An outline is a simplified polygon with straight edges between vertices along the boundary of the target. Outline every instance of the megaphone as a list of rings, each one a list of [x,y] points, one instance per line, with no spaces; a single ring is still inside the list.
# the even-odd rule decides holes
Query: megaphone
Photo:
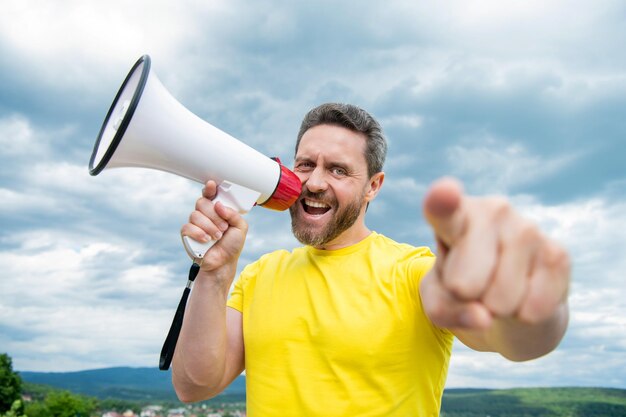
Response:
[[[256,205],[276,210],[285,210],[296,201],[301,191],[301,183],[298,177],[277,160],[266,156],[196,116],[171,96],[151,69],[151,58],[145,54],[133,66],[119,90],[106,116],[96,141],[89,163],[90,175],[96,175],[105,169],[121,167],[142,167],[169,172],[204,184],[208,179],[218,182],[217,200],[243,214]],[[203,243],[184,237],[183,241],[186,251],[192,259],[201,259],[215,241]]]

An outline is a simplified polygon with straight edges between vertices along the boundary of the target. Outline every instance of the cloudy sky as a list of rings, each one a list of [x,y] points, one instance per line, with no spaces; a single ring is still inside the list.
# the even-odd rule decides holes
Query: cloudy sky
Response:
[[[290,166],[295,134],[306,110],[325,101],[352,102],[372,112],[382,123],[390,143],[386,184],[368,214],[368,226],[397,240],[419,245],[432,245],[432,236],[421,216],[421,200],[430,182],[443,175],[456,175],[472,195],[502,194],[570,250],[573,261],[570,328],[558,350],[539,360],[518,364],[456,345],[447,386],[452,387],[574,386],[626,387],[626,111],[626,5],[619,1],[410,1],[310,2],[218,0],[210,1],[158,1],[4,0],[0,6],[0,351],[11,354],[16,370],[67,371],[116,366],[157,366],[158,355],[185,282],[189,261],[179,241],[179,231],[201,190],[200,184],[164,173],[138,169],[110,170],[91,178],[86,167],[100,126],[117,89],[135,60],[149,53],[156,74],[174,97],[199,116],[267,155],[279,156]],[[272,249],[295,247],[287,214],[255,209],[247,217],[251,227],[242,264]]]

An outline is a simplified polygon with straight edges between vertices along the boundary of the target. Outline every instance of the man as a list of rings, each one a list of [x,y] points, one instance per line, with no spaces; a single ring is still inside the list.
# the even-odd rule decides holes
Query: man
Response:
[[[383,186],[386,144],[379,125],[369,114],[356,106],[328,103],[311,110],[303,121],[296,146],[294,171],[302,181],[303,193],[291,209],[293,233],[305,247],[267,254],[244,269],[229,300],[228,296],[247,231],[247,223],[236,212],[213,202],[217,185],[207,183],[193,213],[181,233],[197,240],[220,239],[206,254],[194,286],[173,362],[173,381],[180,400],[188,402],[214,397],[246,368],[248,412],[250,416],[428,416],[438,415],[454,335],[472,349],[497,352],[518,362],[542,356],[556,347],[565,332],[568,318],[567,298],[569,269],[567,253],[519,216],[504,199],[466,197],[457,182],[447,178],[434,183],[424,199],[424,216],[433,228],[438,244],[437,260],[429,250],[398,243],[366,228],[365,210]]]

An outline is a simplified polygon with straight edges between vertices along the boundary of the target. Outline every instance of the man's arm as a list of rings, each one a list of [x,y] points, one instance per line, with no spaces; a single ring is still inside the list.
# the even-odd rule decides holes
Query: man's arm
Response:
[[[568,315],[567,297],[570,272],[568,255],[561,247],[544,236],[533,224],[519,216],[505,200],[494,198],[474,198],[463,195],[460,185],[453,180],[441,180],[434,185],[425,198],[424,213],[438,240],[438,258],[434,267],[424,278],[420,286],[420,293],[427,315],[437,326],[449,328],[463,343],[476,350],[498,352],[509,359],[519,361],[536,358],[553,350],[561,340],[567,327]]]
[[[218,203],[214,205],[212,201],[216,194],[216,186],[214,182],[208,182],[203,191],[203,197],[197,201],[195,211],[191,214],[189,223],[183,226],[181,233],[199,241],[215,238],[219,239],[204,256],[201,267],[193,287],[173,359],[172,376],[174,386],[179,399],[184,402],[192,402],[208,399],[218,394],[244,370],[244,349],[242,331],[242,317],[240,312],[226,306],[227,297],[236,272],[238,259],[242,249],[247,231],[247,224],[237,212]]]

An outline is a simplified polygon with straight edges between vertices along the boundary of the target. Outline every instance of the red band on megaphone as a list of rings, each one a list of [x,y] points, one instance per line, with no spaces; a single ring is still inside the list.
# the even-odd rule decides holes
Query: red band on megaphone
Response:
[[[260,206],[274,210],[283,211],[289,208],[298,198],[300,196],[302,187],[300,179],[290,170],[284,166],[279,162],[281,173],[278,185],[270,198]]]

